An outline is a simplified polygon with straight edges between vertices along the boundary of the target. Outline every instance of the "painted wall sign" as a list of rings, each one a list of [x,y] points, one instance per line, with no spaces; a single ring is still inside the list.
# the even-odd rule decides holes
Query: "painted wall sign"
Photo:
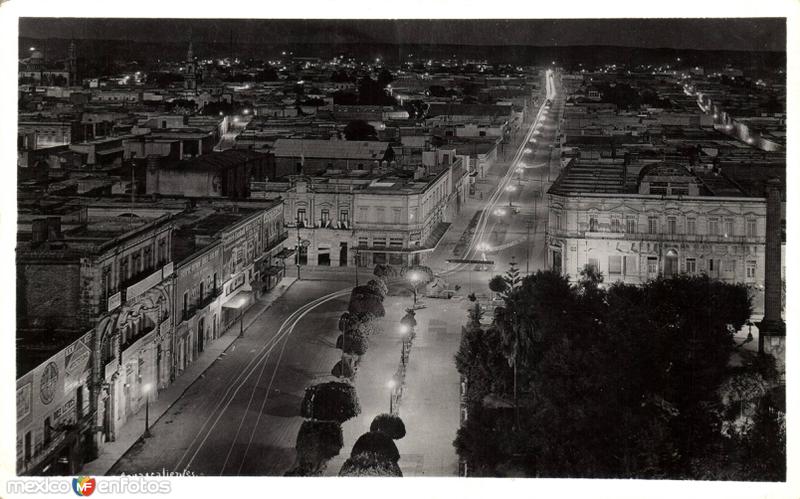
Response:
[[[52,402],[58,388],[59,374],[57,365],[53,362],[49,362],[42,373],[40,381],[40,397],[42,402],[46,405]]]
[[[17,419],[18,422],[26,417],[31,411],[32,400],[31,399],[32,387],[31,383],[27,383],[17,389],[16,393]]]

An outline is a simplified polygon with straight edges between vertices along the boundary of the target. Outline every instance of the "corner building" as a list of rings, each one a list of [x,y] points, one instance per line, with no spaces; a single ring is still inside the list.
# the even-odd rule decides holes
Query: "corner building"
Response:
[[[689,167],[676,162],[637,164],[627,161],[577,161],[568,165],[548,191],[549,215],[547,234],[547,260],[550,268],[575,279],[586,265],[593,265],[602,272],[608,282],[641,283],[659,276],[669,277],[682,273],[691,275],[704,274],[728,282],[742,282],[762,291],[764,282],[766,213],[765,198],[748,197],[740,187],[713,167]]]

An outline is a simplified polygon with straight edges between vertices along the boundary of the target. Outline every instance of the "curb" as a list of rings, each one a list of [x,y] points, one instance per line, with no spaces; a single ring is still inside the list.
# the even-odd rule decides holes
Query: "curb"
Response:
[[[192,386],[200,380],[203,376],[215,363],[216,359],[210,362],[206,368],[199,372],[194,380],[187,384],[185,388],[169,403],[161,414],[151,419],[150,425],[151,429],[183,396]],[[101,476],[108,476],[108,471],[114,467],[137,443],[143,440],[143,435],[141,435],[133,441],[111,465],[101,472],[95,471],[93,474]],[[243,329],[249,328],[257,319],[271,307],[278,298],[288,291],[297,280],[295,279],[287,285],[281,294],[256,313]],[[237,333],[229,337],[232,338],[229,343],[216,357],[227,352],[239,337]],[[231,325],[218,340],[222,338],[227,333],[235,328]]]

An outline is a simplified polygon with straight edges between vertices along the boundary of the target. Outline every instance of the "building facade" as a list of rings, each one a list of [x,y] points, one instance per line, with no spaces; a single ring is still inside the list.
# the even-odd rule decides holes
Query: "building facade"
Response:
[[[548,191],[549,215],[547,237],[549,247],[548,260],[550,267],[575,279],[586,265],[592,265],[603,273],[607,280],[639,283],[661,276],[668,277],[683,273],[691,275],[704,274],[729,282],[747,283],[761,289],[764,283],[765,199],[746,196],[715,172],[694,172],[680,164],[660,163],[644,166],[629,186],[623,180],[625,166],[620,164],[588,165],[572,162]]]

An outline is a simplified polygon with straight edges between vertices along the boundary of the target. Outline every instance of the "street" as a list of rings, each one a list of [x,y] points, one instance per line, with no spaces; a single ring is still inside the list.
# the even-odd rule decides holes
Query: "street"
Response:
[[[318,379],[329,375],[341,352],[335,348],[338,318],[347,307],[352,280],[300,280],[262,314],[228,350],[221,356],[151,428],[152,437],[135,444],[114,466],[108,474],[159,472],[163,470],[199,475],[282,475],[294,465],[296,435],[302,421],[299,411],[304,389]],[[426,307],[419,311],[417,337],[411,351],[404,393],[398,410],[408,429],[407,437],[397,442],[405,475],[456,476],[459,462],[452,444],[459,422],[459,376],[453,362],[469,303],[464,297],[470,292],[488,294],[488,280],[493,274],[504,272],[513,258],[523,271],[545,268],[544,234],[548,215],[543,194],[549,185],[548,177],[557,175],[560,158],[548,159],[557,134],[557,122],[564,99],[556,94],[549,72],[547,96],[553,100],[549,110],[544,99],[526,130],[520,131],[511,143],[518,146],[491,173],[482,198],[469,200],[427,263],[451,288],[458,285],[464,290],[453,300],[425,299]],[[389,410],[387,385],[400,359],[400,340],[395,331],[411,293],[398,286],[386,300],[382,334],[372,339],[355,381],[363,413],[343,425],[344,448],[329,464],[326,474],[336,475],[358,436],[367,431],[373,416]],[[491,272],[472,264],[447,262],[473,214],[483,210],[463,258],[494,260]]]

